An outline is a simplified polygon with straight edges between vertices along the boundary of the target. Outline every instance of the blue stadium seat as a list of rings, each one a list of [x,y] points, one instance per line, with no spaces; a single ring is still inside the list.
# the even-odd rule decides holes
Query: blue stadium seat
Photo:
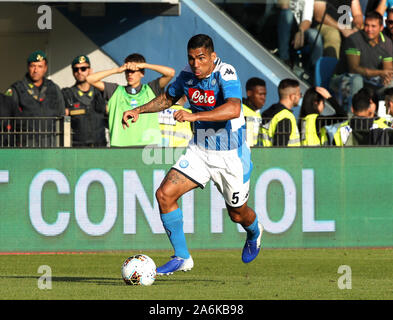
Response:
[[[314,82],[315,86],[318,86],[323,87],[329,90],[330,92],[329,83],[332,76],[337,63],[338,63],[338,59],[337,59],[333,57],[322,57],[317,60],[317,61],[315,69]]]

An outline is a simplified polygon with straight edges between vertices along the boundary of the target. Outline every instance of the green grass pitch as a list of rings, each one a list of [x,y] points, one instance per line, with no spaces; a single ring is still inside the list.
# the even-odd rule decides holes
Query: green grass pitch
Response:
[[[65,254],[46,254],[0,255],[0,297],[4,300],[113,300],[265,300],[293,300],[314,299],[319,300],[364,299],[393,300],[393,248],[385,249],[263,249],[256,260],[246,265],[241,262],[241,249],[232,250],[193,250],[192,254],[195,264],[194,269],[189,272],[180,272],[170,276],[159,276],[151,287],[127,286],[121,278],[121,265],[128,256],[139,253],[146,253],[159,265],[166,262],[171,253],[167,251],[83,253]],[[38,270],[41,265],[49,266],[51,271],[51,289],[40,289],[38,283],[43,273]],[[340,289],[339,285],[341,276],[350,276],[351,289]],[[344,274],[338,272],[341,265],[350,267]]]

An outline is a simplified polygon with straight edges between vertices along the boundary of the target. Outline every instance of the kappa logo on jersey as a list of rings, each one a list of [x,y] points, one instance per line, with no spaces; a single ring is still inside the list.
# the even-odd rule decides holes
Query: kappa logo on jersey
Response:
[[[228,68],[227,68],[225,72],[224,71],[224,76],[228,74],[231,75],[235,74],[234,73],[233,70],[232,70]]]
[[[216,102],[215,100],[214,91],[212,90],[201,90],[193,88],[189,88],[188,94],[191,103],[200,106],[214,106]]]
[[[236,71],[234,70],[232,66],[227,66],[221,69],[220,70],[221,75],[223,80],[228,81],[233,80],[237,80],[237,78]]]

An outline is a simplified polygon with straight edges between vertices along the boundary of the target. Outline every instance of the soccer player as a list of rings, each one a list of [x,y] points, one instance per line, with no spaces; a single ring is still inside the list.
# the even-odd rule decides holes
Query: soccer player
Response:
[[[229,215],[233,222],[241,224],[246,231],[247,237],[242,253],[242,261],[247,264],[256,258],[260,250],[263,229],[255,213],[247,204],[252,166],[249,148],[245,142],[246,134],[244,117],[241,104],[242,96],[241,85],[234,67],[221,61],[215,53],[212,39],[208,35],[200,34],[192,37],[188,43],[188,64],[173,83],[169,85],[167,91],[144,105],[123,113],[123,128],[128,127],[138,120],[139,114],[157,112],[168,108],[184,95],[188,98],[192,113],[181,110],[174,113],[174,119],[181,122],[188,121],[194,123],[194,135],[185,152],[169,171],[156,192],[156,198],[159,204],[161,220],[174,249],[174,256],[165,264],[157,268],[157,275],[169,275],[176,271],[187,271],[193,268],[194,262],[188,250],[183,229],[183,215],[177,201],[182,195],[197,187],[204,188],[211,178],[224,198]]]

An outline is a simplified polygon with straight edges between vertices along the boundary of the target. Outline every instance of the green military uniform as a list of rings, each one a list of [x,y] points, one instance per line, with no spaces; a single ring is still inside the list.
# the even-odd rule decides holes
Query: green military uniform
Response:
[[[37,87],[27,73],[23,79],[12,84],[5,94],[11,96],[16,103],[20,111],[19,117],[35,118],[33,117],[60,117],[65,115],[65,106],[63,97],[60,88],[51,80],[44,78],[41,86]],[[25,120],[20,122],[20,128],[16,129],[25,132],[40,132],[40,135],[27,134],[19,137],[18,146],[24,146],[35,147],[54,146],[56,123],[54,119],[43,119],[31,120]],[[46,60],[46,54],[40,50],[32,53],[27,60],[28,64],[35,62]],[[48,134],[41,134],[44,132],[48,132]]]
[[[100,91],[92,86],[91,85],[88,91],[83,91],[75,84],[74,86],[67,88],[63,88],[62,92],[64,97],[66,107],[69,111],[69,115],[71,116],[72,140],[72,146],[86,146],[97,147],[106,146],[105,130],[106,124],[106,103]],[[77,64],[87,63],[90,67],[90,61],[88,57],[84,55],[79,55],[71,62],[72,68]]]
[[[94,146],[93,147],[106,146],[105,130],[106,122],[105,116],[106,104],[99,89],[92,87],[86,92],[82,91],[76,85],[69,88],[65,88],[62,90],[66,105],[69,110],[69,114],[71,117],[72,139],[72,145],[75,146]]]

